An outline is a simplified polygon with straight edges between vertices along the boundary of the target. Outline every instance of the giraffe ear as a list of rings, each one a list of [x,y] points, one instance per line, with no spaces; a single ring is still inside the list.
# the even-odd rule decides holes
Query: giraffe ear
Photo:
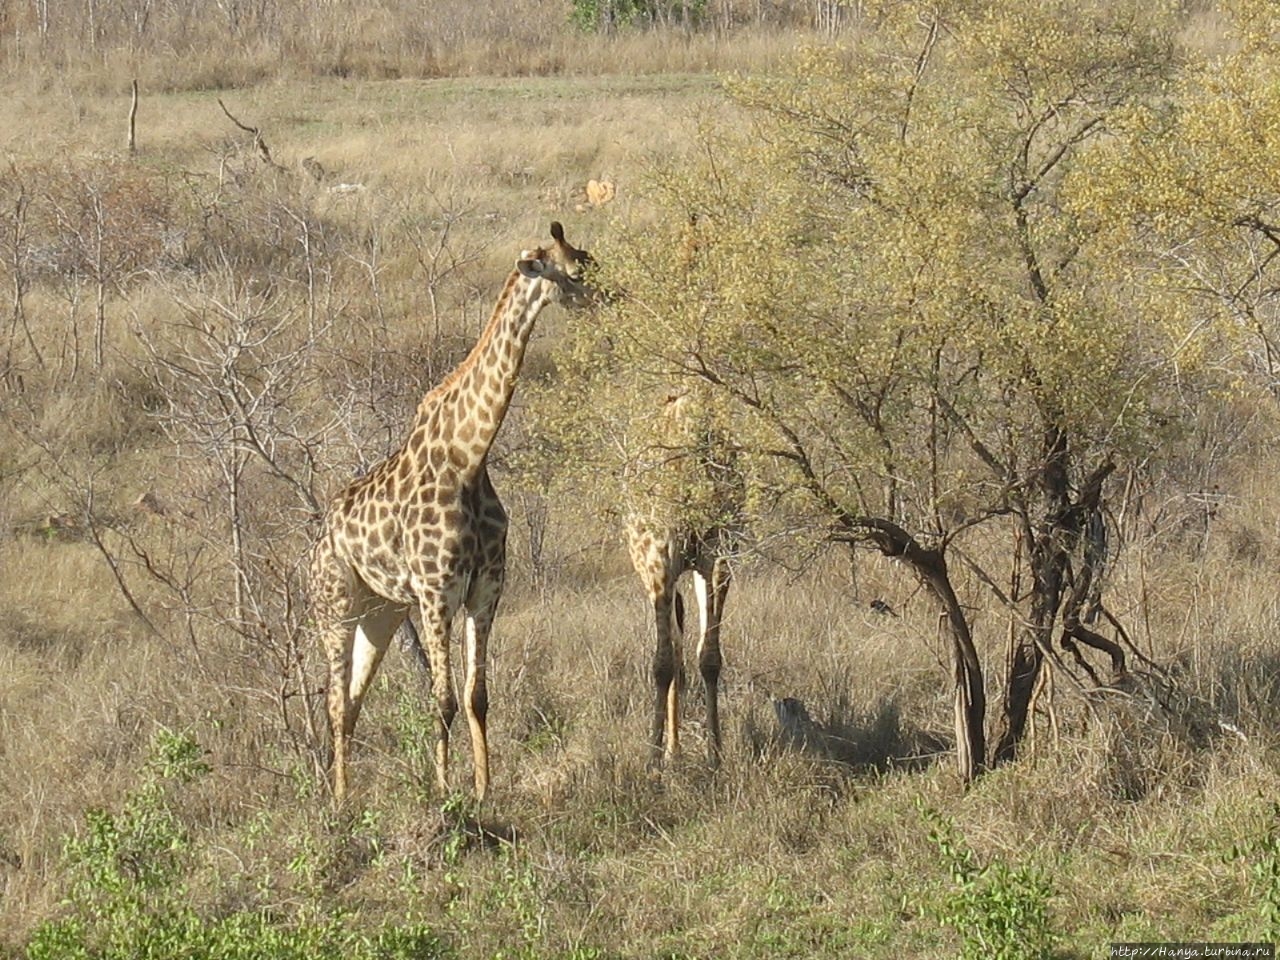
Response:
[[[530,258],[517,261],[516,267],[523,277],[530,279],[537,279],[542,277],[545,271],[545,263],[540,259]]]
[[[550,226],[550,232],[553,239],[554,240],[559,243],[564,243],[565,239],[563,227],[561,223],[557,221],[553,221]]]

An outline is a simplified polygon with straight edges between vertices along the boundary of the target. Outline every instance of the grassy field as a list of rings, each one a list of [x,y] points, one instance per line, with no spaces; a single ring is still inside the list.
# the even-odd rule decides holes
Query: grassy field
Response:
[[[321,656],[286,627],[302,619],[285,601],[315,525],[306,505],[216,424],[217,397],[279,371],[272,417],[280,462],[322,499],[396,441],[420,395],[471,345],[514,258],[561,219],[575,242],[606,258],[615,221],[644,222],[644,181],[655,162],[681,156],[701,115],[728,111],[711,72],[675,55],[654,73],[380,80],[283,78],[239,88],[142,93],[136,157],[123,152],[128,84],[11,81],[1,109],[5,222],[53,262],[102,222],[138,219],[80,282],[38,258],[1,334],[7,346],[0,455],[0,952],[58,957],[80,921],[119,939],[165,921],[275,931],[278,956],[320,956],[345,934],[387,937],[381,956],[718,958],[995,956],[990,943],[1013,942],[1005,956],[1105,957],[1110,941],[1254,939],[1274,935],[1280,908],[1277,621],[1274,453],[1245,445],[1217,474],[1213,517],[1183,499],[1165,504],[1187,532],[1134,541],[1115,575],[1116,609],[1139,626],[1138,648],[1168,672],[1102,699],[1063,687],[1041,703],[1031,755],[961,791],[953,766],[949,671],[934,612],[905,573],[880,557],[823,551],[743,564],[729,599],[725,636],[726,763],[714,774],[703,767],[697,695],[686,703],[687,756],[657,776],[646,768],[650,624],[618,532],[571,501],[551,501],[505,466],[525,438],[521,408],[512,413],[494,474],[513,519],[510,582],[491,648],[493,799],[481,812],[433,791],[426,691],[406,656],[390,656],[363,714],[351,804],[335,815],[319,775]],[[230,628],[234,555],[222,480],[238,468],[253,597],[264,601],[254,628]],[[995,609],[972,612],[991,687],[999,685],[1007,616]],[[548,376],[561,313],[546,314],[526,376]],[[813,720],[802,740],[780,730],[773,703],[798,697]],[[256,366],[229,380],[212,344],[235,344]],[[267,168],[217,99],[261,133],[278,169]],[[757,38],[739,53],[756,70],[786,50]],[[593,209],[584,190],[593,177],[617,184],[614,202]],[[300,171],[309,156],[329,173],[318,183]]]

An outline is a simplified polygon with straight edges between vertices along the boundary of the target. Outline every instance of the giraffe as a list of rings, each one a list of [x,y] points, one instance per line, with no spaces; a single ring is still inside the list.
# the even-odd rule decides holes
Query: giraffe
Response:
[[[582,308],[594,297],[583,278],[591,257],[567,242],[560,222],[551,223],[552,245],[524,253],[507,280],[488,323],[468,356],[420,401],[405,443],[333,499],[312,556],[310,579],[314,615],[329,664],[328,708],[332,739],[331,771],[334,800],[340,804],[347,791],[347,763],[352,735],[369,685],[394,635],[413,604],[419,606],[436,710],[435,770],[440,789],[448,791],[449,732],[458,708],[449,662],[451,624],[457,611],[466,608],[463,699],[471,737],[476,800],[483,801],[488,788],[486,645],[504,583],[507,516],[487,474],[487,455],[509,406],[535,320],[546,304]]]
[[[655,691],[650,746],[654,764],[665,756],[670,759],[679,752],[679,706],[682,666],[683,605],[676,586],[684,572],[691,572],[699,609],[699,632],[696,654],[705,694],[708,761],[713,768],[719,765],[722,745],[717,691],[722,665],[720,630],[731,579],[730,557],[737,548],[739,522],[744,496],[732,449],[699,411],[688,393],[668,397],[659,423],[664,438],[659,448],[676,452],[659,465],[658,489],[664,480],[674,484],[667,497],[651,488],[649,503],[629,515],[624,526],[630,557],[648,595],[656,627],[656,645],[651,671]]]

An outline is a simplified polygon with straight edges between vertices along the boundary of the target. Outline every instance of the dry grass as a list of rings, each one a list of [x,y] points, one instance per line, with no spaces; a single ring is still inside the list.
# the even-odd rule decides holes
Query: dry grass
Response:
[[[481,837],[432,789],[424,691],[403,657],[393,656],[369,699],[354,765],[355,801],[342,820],[329,813],[299,701],[281,720],[279,649],[234,635],[224,606],[205,611],[194,635],[169,593],[132,565],[125,572],[160,630],[153,635],[135,618],[94,544],[49,517],[74,512],[91,480],[110,548],[127,557],[125,534],[169,558],[201,541],[208,584],[226,583],[225,529],[215,525],[200,454],[175,446],[146,414],[165,398],[148,379],[139,330],[156,336],[187,302],[220,290],[201,266],[158,267],[109,301],[106,365],[70,378],[65,354],[68,303],[47,283],[29,297],[34,336],[50,363],[24,360],[24,392],[8,394],[0,453],[0,948],[16,952],[37,923],[57,914],[68,881],[60,846],[94,808],[118,809],[139,783],[156,730],[187,731],[205,749],[212,772],[173,798],[190,841],[186,886],[209,916],[253,906],[287,915],[342,905],[363,923],[420,916],[440,928],[464,957],[554,957],[591,947],[610,957],[933,957],[956,949],[937,915],[950,881],[920,808],[941,811],[984,861],[1042,865],[1053,877],[1052,915],[1067,956],[1095,956],[1108,940],[1241,938],[1257,931],[1257,894],[1231,845],[1275,833],[1267,800],[1277,794],[1274,558],[1280,555],[1271,459],[1257,457],[1222,481],[1229,503],[1198,535],[1138,541],[1116,576],[1117,604],[1146,654],[1180,670],[1177,701],[1157,709],[1139,688],[1124,705],[1091,706],[1068,688],[1057,691],[1058,740],[1041,715],[1035,755],[960,794],[948,754],[952,711],[934,612],[902,572],[881,559],[825,555],[798,577],[759,562],[740,571],[726,621],[726,764],[714,775],[702,766],[697,693],[686,698],[687,756],[657,777],[644,764],[649,708],[647,615],[616,534],[564,505],[551,505],[540,555],[528,538],[539,495],[500,477],[514,516],[511,583],[496,631],[491,679],[495,796]],[[632,190],[651,158],[684,150],[683,128],[715,95],[704,69],[729,65],[715,38],[672,44],[643,76],[633,62],[655,50],[638,38],[572,47],[575,72],[611,65],[610,76],[367,81],[279,79],[224,95],[230,109],[261,128],[285,174],[264,174],[209,92],[147,93],[140,118],[140,170],[176,191],[175,222],[199,209],[226,214],[208,250],[278,258],[239,266],[244,279],[299,291],[296,214],[314,231],[334,327],[295,400],[313,427],[344,403],[352,428],[319,444],[326,490],[395,438],[420,390],[468,346],[514,253],[560,217],[587,247],[607,242],[611,215],[643,216]],[[119,153],[123,101],[117,84],[16,81],[4,108],[5,150],[42,190],[59,180],[59,166]],[[457,214],[452,241],[468,261],[432,292],[422,257],[444,218]],[[993,605],[975,615],[993,697],[999,682],[1005,616]],[[772,698],[800,698],[816,734],[799,744],[779,734]],[[364,191],[334,196],[293,171],[306,155]],[[577,210],[588,177],[616,179],[615,207]],[[145,518],[132,503],[151,488],[193,513]],[[264,517],[299,517],[278,489],[256,476]],[[754,36],[731,55],[758,64],[786,43]],[[279,556],[302,555],[307,523],[299,518],[281,535]],[[319,657],[306,651],[309,684],[319,687]],[[871,599],[887,600],[897,616],[871,613]],[[466,780],[465,733],[454,747]]]

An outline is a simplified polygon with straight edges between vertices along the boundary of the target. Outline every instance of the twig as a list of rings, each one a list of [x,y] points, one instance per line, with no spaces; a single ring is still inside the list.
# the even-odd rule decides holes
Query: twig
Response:
[[[163,635],[143,610],[130,589],[121,570],[118,560],[103,541],[94,512],[94,491],[91,483],[85,494],[83,506],[85,527],[93,543],[107,564],[123,597],[136,615],[152,634],[159,637]]]

